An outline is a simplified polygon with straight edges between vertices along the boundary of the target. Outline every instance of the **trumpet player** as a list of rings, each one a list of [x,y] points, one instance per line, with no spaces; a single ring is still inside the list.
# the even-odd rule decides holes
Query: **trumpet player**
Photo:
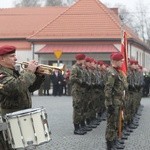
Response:
[[[15,69],[15,65],[17,60],[15,52],[16,52],[16,47],[12,46],[6,46],[8,45],[4,46],[0,46],[0,83],[2,85],[0,91],[1,114],[3,117],[6,113],[10,113],[12,112],[29,108],[33,107],[32,106],[31,96],[30,93],[40,88],[40,86],[44,80],[44,75],[40,73],[37,68],[38,68],[38,64],[37,62],[33,60],[29,62],[27,67],[21,72],[20,73],[16,70]],[[7,150],[11,150],[11,146],[7,142],[3,140],[2,132],[0,130],[0,149]]]

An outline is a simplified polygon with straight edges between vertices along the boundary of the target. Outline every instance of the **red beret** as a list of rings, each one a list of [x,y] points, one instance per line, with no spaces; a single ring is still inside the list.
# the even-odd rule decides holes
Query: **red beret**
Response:
[[[119,52],[115,53],[112,53],[111,55],[111,59],[114,60],[119,61],[123,59],[123,55]]]
[[[16,51],[16,47],[7,45],[3,46],[1,46],[0,49],[0,55],[3,55],[13,53]]]
[[[101,67],[104,63],[103,61],[98,61],[98,63]]]
[[[85,55],[83,54],[76,54],[75,58],[77,59],[75,60],[84,60],[85,59]]]
[[[90,62],[93,62],[94,60],[94,58],[91,58]]]
[[[91,62],[91,58],[90,57],[86,57],[85,60],[87,62]]]
[[[93,62],[96,64],[97,63],[95,59],[93,58],[92,57],[90,62],[92,63]]]
[[[137,65],[138,63],[138,61],[136,60],[131,60],[128,62],[132,65],[133,64]]]

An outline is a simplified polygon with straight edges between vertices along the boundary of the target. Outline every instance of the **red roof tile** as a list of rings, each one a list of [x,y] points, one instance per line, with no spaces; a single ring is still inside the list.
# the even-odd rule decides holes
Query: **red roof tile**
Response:
[[[16,47],[17,49],[22,50],[30,50],[31,48],[31,43],[26,41],[22,41],[18,40],[19,41],[0,41],[0,46],[7,45],[11,45]]]
[[[97,0],[79,0],[79,1],[69,8],[63,13],[58,16],[55,20],[51,21],[44,27],[36,33],[29,38],[34,39],[57,39],[78,38],[120,38],[121,30],[119,19],[113,11],[107,8],[107,7]]]
[[[104,5],[98,0],[79,0],[75,4],[70,7],[46,7],[40,8],[36,7],[32,8],[18,8],[0,9],[0,39],[10,39],[15,38],[13,39],[21,38],[25,39],[29,37],[28,39],[33,40],[47,40],[78,39],[99,39],[97,40],[104,39],[121,39],[121,30],[120,21],[118,17],[114,11],[108,8]],[[142,43],[142,42],[131,30],[126,27],[128,38],[132,38],[137,40],[137,42]]]
[[[106,45],[107,44],[100,44],[102,45],[98,44],[75,44],[77,45],[73,44],[49,44],[51,45],[47,45],[37,52],[35,52],[39,54],[40,53],[44,54],[49,53],[54,53],[54,51],[59,50],[60,50],[64,53],[80,53],[78,52],[90,53],[92,52],[97,53],[101,52],[102,53],[116,52],[118,51],[116,47],[114,45],[110,44]]]
[[[25,38],[30,35],[32,34],[39,29],[49,21],[53,20],[55,18],[67,8],[65,7],[50,7],[40,8],[36,7],[38,8],[16,8],[0,9],[0,38]]]

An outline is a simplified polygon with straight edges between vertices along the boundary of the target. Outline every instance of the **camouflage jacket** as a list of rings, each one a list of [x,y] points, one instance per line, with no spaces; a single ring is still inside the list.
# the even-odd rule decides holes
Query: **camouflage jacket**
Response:
[[[125,90],[127,90],[128,86],[126,78],[123,74],[122,71],[117,71],[115,68],[111,67],[108,69],[107,80],[105,86],[104,93],[105,91],[105,102],[106,106],[111,105],[117,105],[119,106],[123,104],[123,97],[125,96],[124,93],[125,95]]]
[[[12,110],[19,110],[27,108],[29,108],[32,106],[31,101],[31,97],[30,92],[32,92],[38,89],[42,83],[44,79],[44,77],[42,76],[36,75],[33,73],[29,71],[24,71],[21,73],[20,73],[17,71],[7,68],[4,67],[0,65],[0,76],[1,74],[0,81],[1,88],[0,91],[0,95],[1,109],[10,109],[9,113]]]
[[[84,77],[84,71],[82,67],[83,66],[81,66],[77,64],[76,64],[72,66],[72,68],[70,76],[70,81],[72,85],[72,92],[76,91],[77,90],[81,91],[82,93],[82,85],[84,80],[83,75]]]

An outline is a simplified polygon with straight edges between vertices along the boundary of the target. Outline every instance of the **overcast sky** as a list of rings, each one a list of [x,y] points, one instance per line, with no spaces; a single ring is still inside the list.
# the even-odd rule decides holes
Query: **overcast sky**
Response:
[[[119,3],[120,4],[124,5],[129,10],[135,10],[136,5],[141,2],[145,5],[147,6],[150,5],[150,0],[102,0],[100,1],[106,4],[109,4],[109,6],[114,6]],[[13,2],[17,0],[0,0],[0,8],[8,8],[13,7]]]

